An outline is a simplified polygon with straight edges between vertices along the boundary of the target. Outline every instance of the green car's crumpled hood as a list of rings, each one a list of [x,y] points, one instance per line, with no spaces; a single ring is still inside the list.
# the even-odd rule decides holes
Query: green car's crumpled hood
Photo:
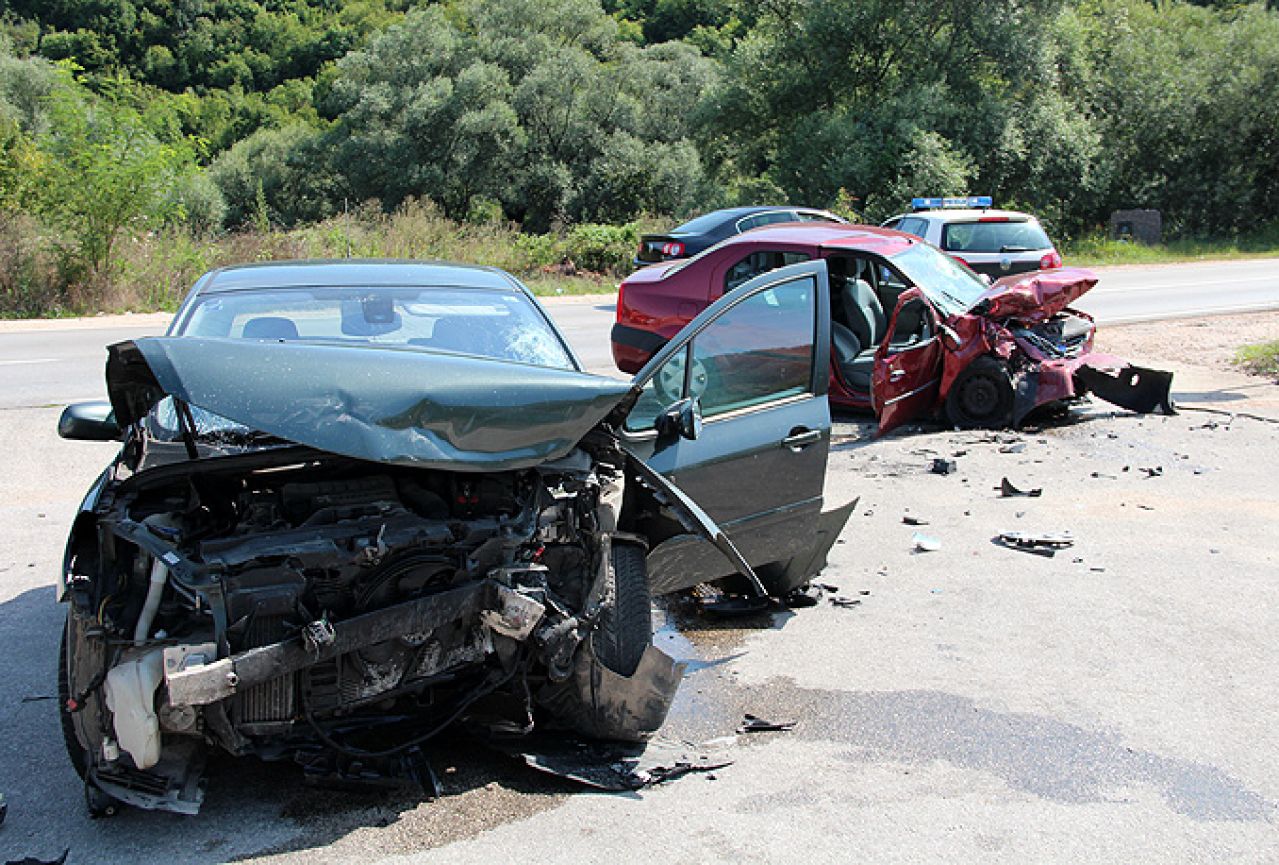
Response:
[[[423,350],[219,338],[157,337],[119,343],[108,348],[107,383],[116,418],[124,426],[139,419],[166,394],[263,433],[320,450],[371,461],[455,470],[505,470],[529,467],[564,456],[632,390],[631,383],[574,371]]]

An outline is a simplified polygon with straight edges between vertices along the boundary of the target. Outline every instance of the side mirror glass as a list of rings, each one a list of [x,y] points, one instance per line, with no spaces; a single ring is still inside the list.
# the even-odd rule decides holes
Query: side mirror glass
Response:
[[[938,327],[942,341],[948,350],[953,351],[958,351],[963,345],[963,340],[955,330],[946,324],[939,324]]]
[[[69,405],[63,410],[58,423],[58,435],[64,439],[94,441],[113,441],[121,439],[122,431],[115,419],[111,404],[107,402],[88,402]]]
[[[672,404],[657,417],[655,426],[659,436],[668,438],[677,436],[691,440],[697,439],[701,434],[703,421],[699,401],[695,398],[687,398]]]

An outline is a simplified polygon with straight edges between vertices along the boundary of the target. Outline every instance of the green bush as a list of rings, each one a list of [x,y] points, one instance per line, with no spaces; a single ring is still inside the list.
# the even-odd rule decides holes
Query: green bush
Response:
[[[1279,375],[1279,339],[1268,342],[1243,346],[1237,352],[1235,362],[1252,374],[1275,377]]]
[[[639,237],[638,227],[635,222],[619,226],[596,224],[586,224],[575,226],[569,231],[565,239],[565,255],[579,268],[595,272],[620,274],[630,269]]]

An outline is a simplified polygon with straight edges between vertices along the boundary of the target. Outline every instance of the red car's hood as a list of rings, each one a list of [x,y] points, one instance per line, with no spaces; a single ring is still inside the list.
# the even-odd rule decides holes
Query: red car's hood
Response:
[[[981,298],[973,309],[984,309],[987,316],[998,319],[1014,318],[1025,321],[1034,322],[1046,320],[1064,309],[1096,284],[1099,278],[1091,271],[1078,268],[1062,268],[1003,278],[996,282]]]

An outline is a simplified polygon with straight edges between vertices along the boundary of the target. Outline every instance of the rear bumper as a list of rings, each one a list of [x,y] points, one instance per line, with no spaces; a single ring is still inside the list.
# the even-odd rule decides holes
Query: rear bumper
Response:
[[[621,371],[635,373],[660,349],[666,344],[667,339],[655,333],[620,324],[614,324],[611,333],[611,344],[614,361]]]

